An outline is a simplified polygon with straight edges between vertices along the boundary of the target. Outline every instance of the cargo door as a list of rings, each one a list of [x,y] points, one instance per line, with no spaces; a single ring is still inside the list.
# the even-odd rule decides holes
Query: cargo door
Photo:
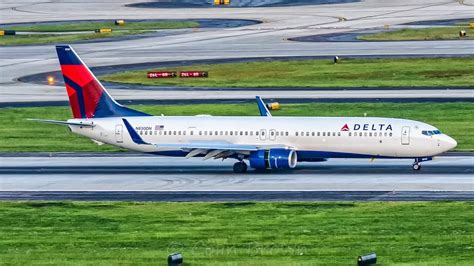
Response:
[[[123,143],[123,126],[119,124],[115,126],[115,138],[117,143]]]
[[[402,126],[401,139],[401,144],[404,145],[409,145],[410,143],[410,127],[406,126],[404,126],[403,128]]]

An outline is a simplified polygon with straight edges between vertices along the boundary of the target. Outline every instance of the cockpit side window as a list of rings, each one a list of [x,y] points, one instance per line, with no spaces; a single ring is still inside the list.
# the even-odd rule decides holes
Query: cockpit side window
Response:
[[[428,136],[429,136],[435,135],[442,134],[440,130],[422,130],[422,134]]]

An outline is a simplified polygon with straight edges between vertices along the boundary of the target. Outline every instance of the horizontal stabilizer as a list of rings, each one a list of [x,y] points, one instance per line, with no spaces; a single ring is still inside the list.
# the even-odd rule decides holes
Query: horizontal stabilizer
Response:
[[[73,122],[63,121],[53,120],[35,119],[26,119],[30,121],[35,121],[47,123],[63,125],[70,125],[86,127],[93,127],[95,126],[93,122]]]

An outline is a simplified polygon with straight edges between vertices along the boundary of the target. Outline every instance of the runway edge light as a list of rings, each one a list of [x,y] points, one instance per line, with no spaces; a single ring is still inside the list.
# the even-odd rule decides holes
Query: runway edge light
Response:
[[[360,266],[372,265],[376,264],[377,260],[376,253],[371,253],[371,254],[360,256],[358,257],[357,261],[357,265]]]

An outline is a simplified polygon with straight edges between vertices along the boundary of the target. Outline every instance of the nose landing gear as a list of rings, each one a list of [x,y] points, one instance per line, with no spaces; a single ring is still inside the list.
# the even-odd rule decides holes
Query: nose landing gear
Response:
[[[247,168],[247,164],[243,161],[238,161],[240,162],[236,162],[233,166],[233,169],[234,173],[244,173],[246,172],[248,167]]]
[[[421,163],[417,162],[419,163],[416,162],[412,164],[412,169],[415,171],[419,171],[421,168]]]
[[[415,171],[419,171],[421,168],[421,162],[428,161],[432,160],[432,157],[428,157],[426,158],[415,158],[415,160],[413,164],[412,165],[412,169]]]

